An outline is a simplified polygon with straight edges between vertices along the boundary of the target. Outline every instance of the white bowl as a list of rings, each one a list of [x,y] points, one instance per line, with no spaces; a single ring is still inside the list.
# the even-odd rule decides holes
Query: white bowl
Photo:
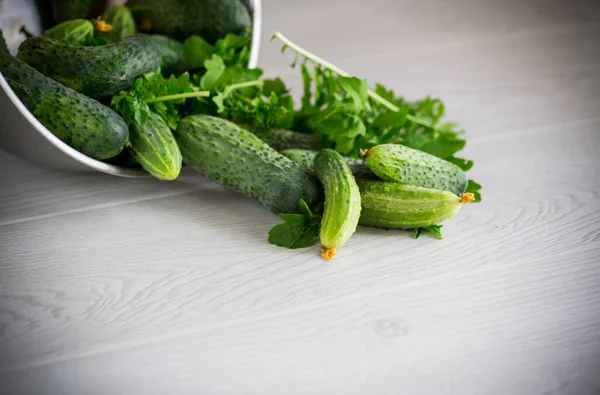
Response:
[[[147,177],[148,173],[140,169],[134,169],[113,165],[88,157],[69,146],[58,138],[37,120],[18,98],[0,72],[0,148],[12,154],[45,167],[71,171],[97,171],[121,177]],[[257,67],[261,32],[261,0],[251,0],[253,24],[252,40],[249,67]]]

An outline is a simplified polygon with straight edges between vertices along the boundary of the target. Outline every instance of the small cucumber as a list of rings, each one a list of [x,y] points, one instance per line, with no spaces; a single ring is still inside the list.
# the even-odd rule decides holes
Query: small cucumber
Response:
[[[103,160],[113,157],[120,153],[128,140],[129,134],[127,126],[123,120],[117,113],[95,100],[72,90],[45,76],[25,63],[4,52],[0,52],[0,71],[16,94],[24,104],[45,127],[67,144],[84,154],[96,159]]]
[[[280,154],[254,135],[231,122],[220,118],[203,115],[193,115],[181,120],[175,133],[176,138],[182,153],[184,162],[200,173],[220,184],[249,196],[268,209],[276,213],[292,213],[299,212],[298,202],[302,198],[311,209],[316,209],[322,201],[323,193],[319,180],[286,157]]]
[[[361,180],[356,180],[360,190],[362,205],[362,211],[359,222],[360,225],[394,229],[412,229],[437,224],[454,216],[460,209],[463,203],[467,203],[473,200],[473,194],[465,193],[460,197],[451,192],[436,189],[432,189],[390,182]]]
[[[91,21],[84,19],[76,19],[74,20],[66,21],[45,31],[42,36],[51,39],[57,40],[66,44],[83,46],[88,44],[93,40],[94,30],[94,26]]]
[[[457,166],[447,161],[421,151],[397,144],[382,144],[374,147],[366,152],[366,164],[382,180],[423,187],[443,190],[452,192],[458,196],[466,190],[468,183],[467,175]]]
[[[353,175],[344,158],[338,153],[331,149],[322,149],[316,156],[314,160],[315,173],[324,186],[325,197],[324,210],[321,223],[320,238],[323,248],[320,253],[325,259],[330,260],[335,256],[337,249],[343,246],[356,230],[361,212],[361,198],[358,186]]]
[[[110,43],[119,42],[136,34],[136,23],[130,10],[124,6],[113,6],[108,8],[96,22],[96,36],[104,38]]]
[[[325,147],[321,139],[317,135],[297,132],[281,129],[275,129],[266,130],[262,128],[249,125],[242,124],[241,127],[253,133],[276,150],[279,151],[296,148],[300,149],[315,150],[319,150]]]
[[[45,75],[87,96],[98,99],[107,98],[120,92],[131,88],[136,78],[142,74],[154,71],[160,67],[160,55],[156,47],[148,38],[140,36],[134,36],[119,42],[100,46],[74,46],[43,37],[33,37],[26,40],[20,45],[17,58],[25,62]]]
[[[318,152],[317,151],[302,149],[288,149],[280,151],[280,153],[289,158],[305,169],[311,172],[314,172],[314,160]],[[377,179],[374,173],[368,168],[363,159],[347,157],[343,156],[347,164],[354,176],[358,178]]]
[[[145,124],[141,126],[134,122],[130,128],[130,141],[131,145],[128,149],[137,162],[147,171],[156,178],[163,180],[175,180],[179,175],[182,164],[182,155],[175,139],[170,129],[161,116],[151,111],[150,116]]]

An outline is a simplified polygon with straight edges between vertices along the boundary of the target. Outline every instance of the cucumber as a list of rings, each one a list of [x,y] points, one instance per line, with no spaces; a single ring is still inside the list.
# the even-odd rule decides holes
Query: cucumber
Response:
[[[240,124],[241,127],[250,131],[273,148],[278,151],[294,148],[312,150],[319,150],[325,147],[321,139],[317,135],[313,134],[302,133],[281,129],[274,129],[266,130],[262,128],[245,124]]]
[[[65,143],[86,155],[101,160],[113,157],[121,152],[128,140],[129,132],[126,124],[118,114],[95,100],[76,92],[45,76],[23,62],[4,52],[0,52],[0,70],[16,94],[25,105],[42,124]]]
[[[314,172],[314,160],[317,154],[317,151],[302,149],[288,149],[280,151],[280,153],[289,158],[305,169],[311,172]],[[377,178],[374,173],[368,168],[363,159],[347,157],[343,156],[348,166],[356,178],[378,179]]]
[[[166,76],[173,74],[177,76],[192,69],[184,57],[183,44],[180,42],[163,35],[152,35],[138,34],[146,37],[153,42],[160,54],[160,65],[162,74]]]
[[[449,162],[424,152],[397,144],[382,144],[371,148],[366,154],[366,164],[382,180],[423,187],[443,190],[452,192],[458,196],[466,190],[468,183],[467,175],[457,166]]]
[[[472,194],[465,194],[461,198],[452,192],[390,182],[363,180],[356,180],[361,193],[362,211],[359,222],[360,225],[393,229],[410,229],[435,225],[454,216],[460,209],[463,204],[472,200]]]
[[[26,40],[20,45],[17,57],[47,76],[71,88],[92,98],[103,99],[131,88],[136,78],[142,74],[156,70],[160,65],[160,55],[157,49],[147,37],[135,36],[116,43],[101,46],[87,47],[76,46],[62,43],[45,37],[33,37]]]
[[[54,0],[54,8],[55,18],[58,23],[74,19],[86,19],[91,16],[91,14],[95,0]]]
[[[181,120],[175,134],[176,139],[182,152],[184,162],[198,172],[222,185],[247,195],[268,209],[276,213],[290,213],[299,212],[298,202],[302,198],[313,211],[322,202],[323,192],[318,180],[286,157],[280,154],[254,135],[231,122],[220,118],[203,115],[193,115]]]
[[[121,6],[112,6],[105,11],[97,22],[97,26],[96,36],[104,38],[110,43],[119,42],[136,34],[136,26],[135,21],[131,12],[127,7]],[[103,21],[111,26],[109,31],[103,31],[103,29],[98,29],[99,25],[98,24],[99,21]]]
[[[161,116],[151,111],[147,122],[141,126],[134,122],[130,128],[130,145],[128,149],[135,160],[147,171],[155,177],[161,180],[175,180],[179,175],[182,164],[182,155],[175,139],[170,129]]]
[[[361,212],[361,196],[354,177],[344,158],[338,153],[331,149],[323,149],[316,156],[314,160],[315,173],[324,186],[325,200],[320,232],[320,239],[323,246],[321,254],[325,259],[330,260],[335,256],[336,250],[344,245],[356,230]]]
[[[44,37],[65,43],[65,44],[78,45],[80,46],[87,45],[93,40],[94,32],[94,26],[91,21],[84,19],[76,19],[61,23],[45,31],[42,35]]]
[[[214,44],[218,39],[223,38],[229,33],[239,34],[250,30],[252,21],[248,10],[240,0],[130,0],[126,4],[131,10],[141,31],[166,35],[177,40],[182,41],[193,35],[199,35],[209,42]]]

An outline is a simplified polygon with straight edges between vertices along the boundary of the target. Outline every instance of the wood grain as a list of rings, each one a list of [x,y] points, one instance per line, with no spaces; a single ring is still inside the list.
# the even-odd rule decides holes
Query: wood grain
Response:
[[[412,99],[431,94],[441,96],[448,105],[448,117],[466,128],[469,143],[463,155],[476,161],[470,175],[484,185],[484,203],[466,206],[444,226],[444,241],[423,237],[414,241],[409,233],[361,228],[331,265],[323,262],[313,249],[290,251],[268,245],[265,234],[279,219],[250,200],[226,190],[186,170],[178,182],[121,179],[95,174],[71,174],[41,169],[0,152],[0,394],[135,394],[436,394],[594,395],[600,391],[600,297],[597,285],[600,278],[600,113],[600,8],[597,2],[548,0],[516,1],[435,0],[407,1],[264,1],[265,23],[260,64],[269,76],[282,75],[297,94],[301,86],[290,55],[281,56],[278,45],[268,41],[270,31],[278,30],[345,69],[373,81],[382,81]]]

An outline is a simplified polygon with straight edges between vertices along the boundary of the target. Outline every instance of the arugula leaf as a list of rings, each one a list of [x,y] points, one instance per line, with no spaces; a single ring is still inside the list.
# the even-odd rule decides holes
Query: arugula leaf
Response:
[[[128,125],[135,121],[138,125],[144,125],[148,118],[150,109],[160,115],[170,128],[175,130],[183,112],[183,106],[187,98],[208,96],[208,92],[202,92],[190,82],[190,75],[186,72],[177,77],[173,75],[164,79],[159,68],[157,71],[145,74],[137,78],[132,89],[128,91],[123,91],[113,97],[111,101],[111,108],[121,115]]]
[[[446,158],[446,160],[456,165],[462,169],[463,171],[467,171],[471,169],[473,165],[473,161],[472,160],[468,160],[451,156],[451,157]]]
[[[429,225],[431,226],[416,228],[414,230],[414,239],[416,239],[420,237],[423,232],[428,232],[438,239],[442,239],[443,237],[442,236],[441,229],[444,225]]]
[[[473,180],[469,180],[467,188],[465,192],[468,192],[473,193],[475,198],[473,202],[481,202],[481,195],[480,190],[482,186]]]
[[[240,65],[227,66],[221,56],[213,54],[211,58],[205,61],[204,65],[206,69],[206,73],[200,78],[200,87],[205,90],[216,92],[223,89],[229,85],[256,80],[263,74],[262,69],[249,69]]]
[[[186,39],[183,44],[183,55],[191,69],[199,69],[205,67],[205,62],[210,59],[214,55],[218,55],[226,67],[238,66],[245,67],[248,62],[250,53],[249,48],[251,38],[247,36],[240,36],[230,33],[223,38],[218,40],[214,45],[209,44],[205,39],[197,35],[193,35]]]
[[[271,244],[292,249],[307,247],[313,244],[315,238],[319,235],[321,216],[313,214],[303,199],[300,199],[299,204],[302,214],[280,214],[279,217],[286,222],[272,228],[269,233],[268,240]]]
[[[215,52],[215,48],[201,37],[196,35],[193,35],[186,39],[183,44],[183,56],[189,66],[193,69],[204,67],[204,62],[210,58]]]

